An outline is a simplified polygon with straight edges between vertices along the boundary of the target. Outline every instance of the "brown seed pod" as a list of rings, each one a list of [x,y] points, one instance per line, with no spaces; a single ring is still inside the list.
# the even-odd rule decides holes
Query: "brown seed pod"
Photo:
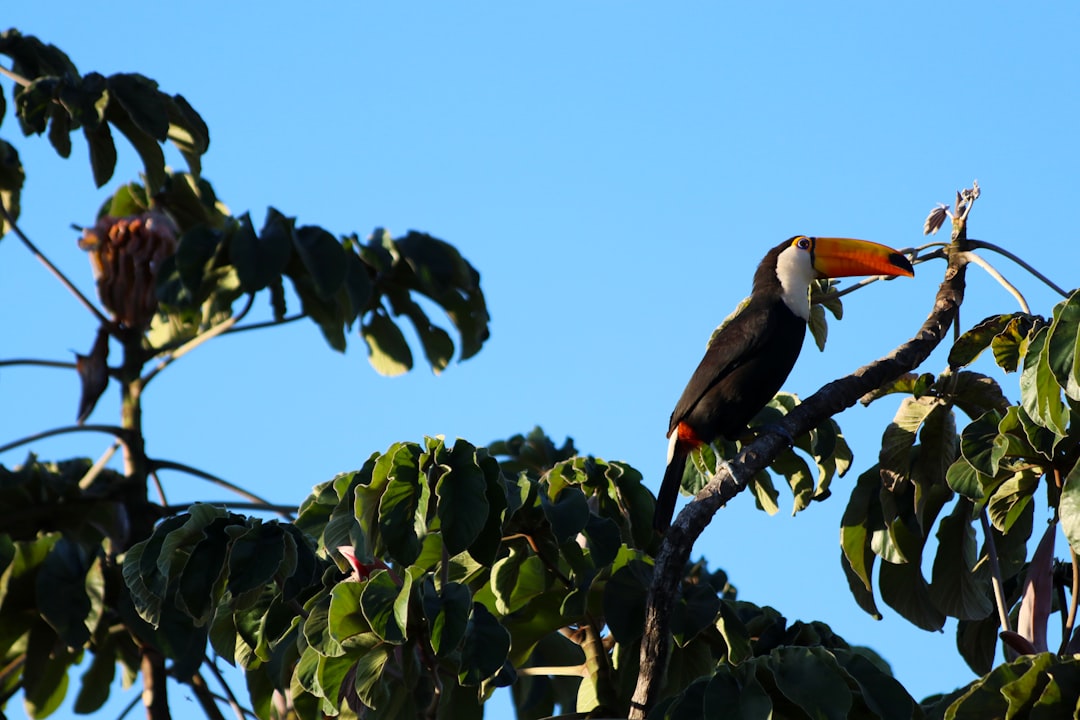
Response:
[[[101,302],[111,312],[114,319],[128,328],[147,329],[157,310],[156,283],[158,269],[163,261],[175,252],[177,243],[177,228],[169,217],[159,212],[149,212],[138,215],[118,218],[109,216],[102,217],[93,228],[85,229],[79,247],[88,251]]]

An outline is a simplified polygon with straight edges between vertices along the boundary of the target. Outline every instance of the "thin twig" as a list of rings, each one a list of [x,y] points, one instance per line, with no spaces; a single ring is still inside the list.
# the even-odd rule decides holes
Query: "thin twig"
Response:
[[[118,426],[102,425],[73,425],[46,431],[25,437],[0,446],[0,454],[14,448],[40,440],[62,434],[78,432],[99,432],[112,435],[122,442],[126,441],[130,434],[128,430]]]
[[[46,258],[21,230],[3,203],[0,203],[0,214],[16,235],[38,260],[43,263],[50,272],[96,317],[101,324],[107,327],[112,327],[113,323],[92,303],[81,292],[54,264]]]
[[[204,656],[204,664],[209,667],[211,672],[219,682],[227,698],[227,702],[233,710],[239,720],[245,720],[246,716],[256,717],[254,713],[247,710],[240,706],[235,696],[222,674],[208,656]]]
[[[1053,290],[1063,297],[1067,298],[1069,294],[1047,278],[1033,267],[1015,254],[997,245],[984,241],[973,239],[968,241],[970,247],[980,249],[990,250],[1006,257],[1022,267]]]
[[[158,495],[159,501],[162,507],[167,507],[167,501],[163,486],[157,473],[156,470],[150,470],[149,475],[153,482]]]
[[[0,360],[0,367],[9,366],[19,366],[23,365],[30,366],[37,366],[67,369],[77,369],[77,365],[73,362],[46,360],[26,358],[15,358],[17,359]]]
[[[295,511],[295,507],[290,505],[255,502],[236,502],[225,500],[201,500],[197,502],[227,509],[263,511],[273,512],[283,515],[287,515]],[[191,507],[191,503],[184,504],[164,505],[160,509],[165,516],[185,512]]]
[[[263,498],[217,476],[182,463],[167,460],[148,458],[148,464],[152,470],[173,470],[186,473],[220,486],[267,508],[276,508],[281,507],[271,503]],[[293,517],[291,512],[284,512],[276,510],[282,516],[291,521]]]
[[[250,311],[254,300],[254,295],[248,295],[246,304],[239,314],[232,316],[223,322],[196,336],[182,345],[166,357],[154,368],[141,378],[140,384],[144,387],[160,372],[173,362],[209,340],[226,332],[231,328]]]
[[[977,265],[983,269],[1001,285],[1016,298],[1024,313],[1030,314],[1030,308],[1022,293],[1013,285],[998,271],[987,261],[976,253],[972,252],[965,253],[969,261]]]
[[[233,327],[227,330],[225,334],[233,334],[270,327],[287,324],[303,319],[307,317],[307,313],[299,313],[294,315],[285,317],[280,320],[261,321],[241,326]]]
[[[1003,583],[998,555],[992,532],[985,507],[980,510],[980,519],[985,541],[991,573],[992,586],[998,613],[1000,626],[1002,631],[1012,631],[1003,590]]]
[[[84,475],[80,480],[78,485],[81,490],[87,489],[93,482],[111,459],[122,444],[118,442],[114,442]]]
[[[29,87],[33,82],[24,77],[5,67],[0,66],[0,74],[7,77],[23,87]]]

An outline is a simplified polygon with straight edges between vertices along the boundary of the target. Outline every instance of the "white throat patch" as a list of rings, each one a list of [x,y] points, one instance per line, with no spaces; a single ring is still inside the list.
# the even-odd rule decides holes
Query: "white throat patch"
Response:
[[[778,255],[776,272],[782,288],[782,298],[785,305],[797,316],[808,322],[810,317],[809,288],[812,281],[818,276],[811,263],[810,253],[792,246],[785,249]]]

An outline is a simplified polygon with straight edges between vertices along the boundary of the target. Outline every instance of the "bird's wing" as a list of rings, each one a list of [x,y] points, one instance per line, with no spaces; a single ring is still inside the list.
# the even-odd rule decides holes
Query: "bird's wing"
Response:
[[[759,353],[770,335],[770,327],[775,321],[771,312],[741,312],[728,321],[712,338],[704,356],[685,388],[671,416],[668,434],[688,415],[707,392],[735,369]]]

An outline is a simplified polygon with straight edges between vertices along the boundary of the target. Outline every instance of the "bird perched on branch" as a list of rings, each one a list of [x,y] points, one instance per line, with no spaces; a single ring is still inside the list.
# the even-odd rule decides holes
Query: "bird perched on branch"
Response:
[[[747,303],[712,338],[704,356],[684,390],[670,418],[668,461],[655,508],[654,527],[663,533],[669,526],[689,454],[695,449],[721,436],[734,440],[745,432],[747,424],[781,388],[799,355],[810,315],[809,287],[815,279],[860,275],[913,276],[913,267],[904,255],[885,245],[854,239],[796,236],[771,249],[755,271],[752,291]]]

